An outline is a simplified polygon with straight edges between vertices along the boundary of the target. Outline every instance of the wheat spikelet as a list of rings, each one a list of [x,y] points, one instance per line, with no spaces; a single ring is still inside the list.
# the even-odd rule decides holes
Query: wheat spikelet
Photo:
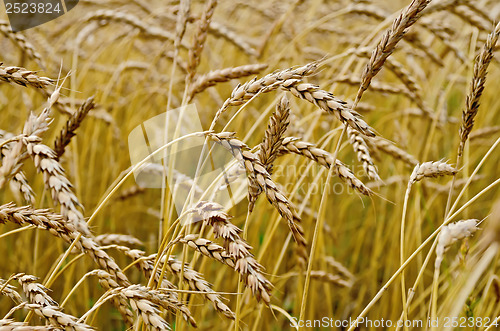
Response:
[[[121,251],[127,256],[133,259],[137,266],[148,279],[152,277],[154,268],[154,260],[157,255],[151,256],[146,256],[144,251],[137,249],[132,249],[126,246],[116,246],[117,249]],[[167,288],[176,288],[173,284],[164,277],[160,280],[161,268],[158,268],[154,277],[155,285],[158,285],[158,287]]]
[[[354,102],[354,106],[359,102],[365,90],[369,87],[371,80],[375,77],[382,67],[387,59],[393,52],[398,42],[402,39],[408,28],[416,22],[420,16],[422,11],[428,4],[431,0],[412,0],[412,1],[393,22],[392,26],[383,36],[373,51],[369,62],[365,68],[361,78],[362,82],[359,89]]]
[[[371,180],[380,180],[377,169],[374,164],[369,151],[368,147],[363,138],[358,131],[354,130],[348,126],[347,129],[347,134],[350,142],[353,147],[353,149],[356,153],[358,159],[362,164],[365,172]]]
[[[188,100],[192,100],[195,95],[202,92],[207,88],[215,85],[221,82],[226,82],[230,80],[252,75],[259,73],[268,66],[264,64],[251,64],[241,66],[228,68],[217,70],[212,71],[204,75],[198,77],[191,87]]]
[[[24,36],[24,35],[19,32],[14,32],[7,21],[0,20],[0,33],[1,33],[8,38],[24,53],[29,57],[27,58],[33,59],[40,67],[45,68],[44,63],[40,54],[36,51],[34,47]]]
[[[472,3],[468,1],[467,1],[463,4],[478,15],[485,21],[489,23],[490,25],[494,24],[495,20],[494,18],[489,15],[488,10],[477,3]]]
[[[470,91],[466,98],[466,107],[462,115],[462,124],[459,131],[460,139],[460,143],[458,151],[458,155],[461,156],[463,152],[466,142],[474,124],[474,120],[479,108],[479,101],[483,92],[487,73],[487,69],[493,57],[493,50],[497,42],[500,35],[500,22],[495,28],[493,32],[489,35],[481,53],[474,64],[473,77],[470,87]]]
[[[266,304],[270,304],[270,293],[272,286],[270,282],[262,275],[263,268],[252,256],[236,259],[227,251],[222,247],[206,239],[200,238],[196,235],[188,235],[178,240],[180,242],[189,246],[202,254],[228,266],[239,272],[245,284],[251,291],[258,301],[263,300]]]
[[[10,183],[9,183],[12,191],[20,192],[27,203],[31,204],[35,204],[35,199],[33,190],[27,181],[25,173],[23,171],[19,170],[11,179]]]
[[[4,295],[10,298],[14,303],[19,304],[23,301],[21,297],[14,286],[7,284],[6,286],[5,284],[6,280],[0,279],[0,294]]]
[[[270,203],[278,210],[280,214],[287,222],[295,240],[298,246],[297,250],[300,267],[305,267],[307,259],[307,243],[304,237],[304,232],[301,224],[301,220],[292,204],[284,194],[280,191],[272,180],[269,174],[256,155],[250,152],[248,147],[240,141],[234,138],[234,134],[226,132],[216,134],[212,133],[208,135],[216,141],[219,142],[227,149],[238,159],[243,160],[248,176],[251,180],[249,184],[253,182],[257,183],[262,191],[264,191]]]
[[[417,164],[414,169],[410,177],[409,183],[412,184],[423,179],[424,177],[429,177],[452,176],[456,174],[457,170],[448,164],[444,162],[440,161],[430,161],[421,164]]]
[[[25,294],[30,304],[35,304],[41,307],[49,307],[50,309],[59,310],[59,304],[47,294],[48,288],[37,282],[38,278],[31,275],[19,274],[14,276],[14,279],[17,279],[22,287]],[[71,322],[72,316],[60,316],[54,319],[44,315],[44,317],[48,318],[56,326],[65,326],[75,330],[91,330],[92,328],[84,324],[74,323],[76,319]]]
[[[28,299],[29,303],[38,304],[42,306],[59,306],[58,303],[47,294],[48,289],[41,284],[37,282],[38,278],[34,276],[30,275],[19,274],[14,277],[15,280],[16,278],[22,287],[24,292]]]
[[[154,261],[156,257],[156,254],[145,256],[145,252],[141,250],[137,249],[132,249],[126,246],[118,246],[112,245],[117,249],[123,252],[127,256],[133,259],[135,264],[142,272],[146,278],[151,278],[153,274],[155,268]],[[173,289],[177,289],[166,277],[166,275],[164,275],[160,282],[161,271],[162,269],[161,267],[156,270],[156,273],[153,278],[155,284],[158,288]],[[171,292],[171,297],[178,301],[177,293]]]
[[[267,171],[271,174],[272,172],[272,165],[277,156],[278,152],[281,147],[284,138],[283,136],[290,122],[289,118],[290,112],[289,100],[284,96],[280,100],[276,106],[276,110],[270,118],[262,143],[260,145],[260,149],[257,155],[261,163],[265,166]]]
[[[467,59],[463,52],[453,43],[451,38],[450,33],[440,22],[430,19],[426,17],[422,17],[419,21],[421,25],[432,33],[438,38],[439,38],[444,45],[455,54],[456,57],[464,64],[467,60]]]
[[[151,290],[146,287],[139,285],[132,285],[122,291],[122,292],[127,298],[133,297],[135,301],[138,300],[134,298],[141,297],[145,301],[149,302],[173,313],[180,312],[185,320],[190,323],[191,326],[196,328],[197,324],[188,308],[183,304],[179,302],[177,297],[177,293],[168,291],[170,289]],[[148,319],[152,319],[149,316]]]
[[[365,15],[366,16],[374,18],[381,21],[385,19],[388,15],[388,13],[373,4],[367,3],[353,3],[355,4],[351,4],[345,9],[352,13]]]
[[[187,322],[188,320],[192,326],[196,327],[196,323],[188,308],[179,302],[176,293],[163,294],[155,290],[151,290],[141,285],[131,285],[124,288],[114,281],[110,274],[102,270],[98,270],[96,274],[99,279],[99,283],[107,290],[113,289],[118,295],[116,302],[117,306],[123,316],[130,316],[133,326],[134,320],[134,315],[128,310],[127,299],[129,300],[133,309],[143,317],[144,321],[154,329],[161,330],[170,329],[165,320],[159,316],[159,311],[156,306],[160,306],[172,312],[180,311]],[[121,247],[121,249],[126,249],[126,247]]]
[[[54,149],[57,159],[58,159],[64,154],[65,148],[70,142],[71,138],[76,134],[75,132],[81,124],[84,119],[90,110],[92,110],[95,106],[92,96],[85,101],[66,123],[65,127],[61,131],[58,138],[56,138],[54,145]]]
[[[459,5],[466,2],[471,1],[469,0],[441,0],[443,1],[435,2],[431,3],[428,7],[424,9],[423,14],[426,15],[436,12],[445,10]]]
[[[141,315],[145,323],[155,330],[171,330],[166,321],[159,315],[158,306],[175,313],[177,311],[181,312],[184,318],[194,327],[196,327],[196,323],[187,307],[179,302],[176,294],[169,293],[165,294],[156,290],[152,290],[140,285],[131,285],[124,288],[119,286],[112,278],[110,274],[100,269],[97,274],[100,284],[107,289],[113,289],[115,293],[119,293],[120,305],[128,306],[123,301],[124,298],[129,300],[134,311]]]
[[[71,189],[72,185],[66,177],[63,169],[56,159],[55,153],[47,146],[40,143],[41,139],[40,136],[48,129],[50,109],[58,98],[60,90],[56,90],[49,98],[49,104],[38,117],[31,113],[25,124],[23,130],[23,139],[14,145],[4,159],[0,171],[0,188],[7,180],[18,172],[22,161],[28,154],[32,157],[38,170],[44,174],[44,180],[48,188],[51,190],[53,201],[60,204],[63,215],[77,226],[78,230],[89,236],[90,232],[81,212],[77,209],[81,205]],[[27,154],[22,152],[24,147],[22,145],[26,146]]]
[[[341,274],[345,276],[351,283],[354,278],[355,278],[353,274],[342,264],[335,259],[334,257],[330,256],[325,256],[324,259],[327,264],[331,267],[333,268]]]
[[[344,181],[352,188],[365,195],[371,195],[372,191],[367,187],[357,178],[354,175],[350,169],[343,163],[337,159],[333,160],[333,155],[330,153],[317,147],[313,144],[308,142],[302,141],[298,138],[292,137],[288,137],[283,140],[282,147],[280,150],[280,154],[293,153],[304,156],[329,169],[335,161],[335,173],[340,179]]]
[[[49,86],[53,85],[54,81],[48,77],[39,76],[34,72],[21,67],[11,66],[5,67],[0,64],[0,80],[8,83],[15,84],[23,86],[29,86],[38,89],[44,89]]]
[[[201,18],[198,23],[196,32],[195,33],[193,46],[189,49],[188,58],[186,82],[191,82],[193,79],[200,62],[200,58],[205,44],[208,33],[209,28],[213,14],[217,5],[217,0],[209,0],[206,4]],[[192,89],[191,96],[200,92],[193,92],[196,91],[193,87]]]

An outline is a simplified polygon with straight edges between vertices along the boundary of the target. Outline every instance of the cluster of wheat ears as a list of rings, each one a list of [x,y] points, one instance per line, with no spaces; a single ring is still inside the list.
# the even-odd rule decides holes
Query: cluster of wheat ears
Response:
[[[0,330],[191,329],[277,330],[298,328],[341,328],[336,324],[317,324],[322,319],[359,321],[343,329],[380,329],[365,320],[424,321],[424,325],[394,324],[387,329],[424,329],[426,321],[440,320],[427,328],[496,329],[500,318],[500,206],[498,161],[500,102],[495,90],[499,79],[500,4],[496,0],[328,1],[314,0],[266,1],[106,1],[82,0],[76,8],[54,21],[24,32],[13,32],[5,16],[0,22],[0,178]],[[207,198],[195,180],[178,170],[167,174],[178,177],[194,194],[188,211],[175,210],[175,190],[147,188],[135,181],[127,148],[127,134],[147,119],[187,104],[196,104],[207,143],[222,145],[242,163],[247,179],[247,192],[229,208]],[[181,222],[187,214],[196,214],[200,222]],[[165,177],[166,166],[156,171]]]

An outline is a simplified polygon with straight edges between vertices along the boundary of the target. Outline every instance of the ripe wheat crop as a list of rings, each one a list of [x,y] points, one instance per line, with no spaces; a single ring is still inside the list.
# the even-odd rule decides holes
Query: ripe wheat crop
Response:
[[[285,0],[263,1],[181,0],[171,1],[82,1],[73,9],[57,19],[25,31],[13,32],[5,13],[0,20],[0,330],[307,330],[497,330],[500,324],[500,170],[500,102],[496,95],[500,78],[500,2],[491,0],[303,1]]]

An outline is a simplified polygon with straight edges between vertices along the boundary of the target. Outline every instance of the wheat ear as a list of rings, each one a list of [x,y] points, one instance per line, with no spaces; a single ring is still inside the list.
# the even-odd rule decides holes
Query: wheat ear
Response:
[[[88,14],[83,20],[84,22],[97,21],[103,21],[101,22],[111,21],[120,22],[131,26],[140,30],[145,36],[158,39],[163,40],[175,41],[176,37],[171,33],[164,30],[159,27],[152,25],[148,24],[136,16],[131,14],[112,10],[99,10]],[[187,47],[183,42],[179,45],[186,49]]]
[[[480,220],[474,219],[468,219],[449,224],[443,227],[440,232],[437,240],[436,253],[435,268],[438,270],[444,257],[444,253],[448,250],[451,245],[458,241],[471,236],[472,234],[476,232],[478,228],[477,225]]]
[[[218,1],[216,0],[209,0],[206,4],[202,15],[198,23],[196,32],[195,33],[193,46],[189,49],[188,58],[187,69],[188,73],[186,77],[186,82],[191,82],[196,74],[196,70],[199,65],[201,56],[206,40],[208,34],[208,30]],[[191,93],[192,95],[196,93]]]
[[[35,71],[28,70],[22,67],[12,66],[5,67],[0,64],[0,80],[8,83],[15,84],[23,86],[28,86],[39,89],[44,89],[53,84],[54,82],[52,79],[45,77],[37,75]]]
[[[44,209],[33,209],[27,206],[17,207],[12,203],[8,203],[0,206],[0,223],[12,222],[21,225],[34,225],[41,229],[47,230],[53,235],[61,238],[65,241],[70,244],[74,242],[79,237],[81,238],[75,243],[75,247],[85,253],[89,254],[96,262],[99,266],[109,272],[118,283],[122,286],[128,286],[130,283],[125,275],[113,259],[90,238],[81,235],[71,223],[65,222],[63,217],[48,210]]]
[[[34,60],[41,68],[44,68],[45,66],[41,56],[35,49],[33,45],[26,39],[22,33],[18,32],[14,32],[7,21],[0,20],[0,33],[1,33],[8,38],[13,41],[15,45],[25,53],[29,58]]]
[[[42,326],[33,326],[29,325],[26,323],[22,322],[18,322],[8,319],[0,319],[0,327],[2,331],[52,331],[59,330],[55,327],[50,325]]]
[[[62,312],[60,307],[56,306],[45,306],[37,304],[25,304],[21,306],[32,311],[37,315],[43,318],[47,319],[47,321],[58,329],[70,330],[79,331],[91,331],[96,329],[83,323],[78,322],[78,319],[75,317]]]
[[[371,81],[381,69],[384,64],[386,59],[392,54],[395,49],[398,42],[402,39],[408,28],[416,22],[420,16],[422,11],[428,4],[431,0],[412,0],[409,6],[404,9],[398,17],[394,20],[392,25],[383,36],[373,51],[369,62],[365,68],[361,80],[362,81],[354,102],[354,108],[360,100],[364,92],[369,86]]]
[[[251,256],[237,259],[231,256],[231,254],[221,246],[203,238],[199,238],[198,235],[188,235],[178,240],[180,242],[189,246],[202,254],[211,258],[232,268],[240,274],[245,285],[251,290],[253,295],[259,300],[263,300],[266,304],[270,304],[270,292],[272,288],[271,284],[263,275],[263,267]]]
[[[276,71],[259,79],[253,79],[247,82],[242,85],[238,85],[232,92],[230,98],[227,99],[215,115],[212,124],[216,123],[222,114],[226,111],[229,106],[237,106],[242,104],[251,99],[258,94],[272,91],[277,89],[287,81],[292,79],[299,80],[306,76],[313,74],[317,70],[318,64],[316,61],[303,66],[288,68],[280,71]]]
[[[19,304],[23,301],[20,295],[17,291],[15,287],[9,284],[5,285],[6,281],[2,279],[0,279],[0,294],[9,297],[14,303]]]
[[[307,259],[307,242],[304,237],[304,231],[301,225],[301,220],[294,207],[288,199],[278,188],[265,168],[256,155],[250,152],[248,147],[242,142],[234,138],[234,133],[224,132],[216,134],[214,133],[208,134],[211,138],[220,143],[234,155],[237,159],[242,160],[246,168],[247,174],[250,179],[249,184],[257,183],[261,190],[265,192],[270,203],[278,210],[280,214],[287,222],[294,238],[298,246],[297,251],[300,267],[305,267]]]
[[[67,178],[64,170],[57,160],[57,155],[48,146],[41,144],[37,138],[32,136],[25,139],[28,153],[31,155],[38,170],[43,173],[46,186],[51,191],[53,201],[60,204],[63,216],[69,221],[76,226],[79,232],[88,236],[92,234],[79,208],[81,204],[72,190],[72,185]]]
[[[227,27],[217,22],[212,21],[209,27],[209,32],[218,37],[223,38],[234,45],[248,55],[253,57],[257,57],[258,53],[253,46],[252,46],[242,37]]]
[[[57,88],[49,97],[47,106],[37,118],[31,113],[23,128],[22,138],[12,144],[6,152],[2,151],[4,157],[0,169],[0,188],[2,188],[6,182],[18,172],[22,165],[22,161],[28,157],[28,154],[24,152],[24,146],[28,140],[40,140],[39,136],[47,130],[50,122],[49,117],[51,107],[55,104],[59,96],[59,91]]]
[[[459,131],[460,139],[460,143],[458,151],[458,155],[461,156],[463,152],[466,142],[474,124],[474,120],[479,108],[479,101],[483,93],[485,81],[486,81],[487,69],[493,57],[493,51],[500,35],[500,23],[498,23],[493,32],[489,35],[481,53],[477,59],[474,65],[473,79],[470,85],[470,91],[466,98],[466,107],[462,115],[462,124]]]
[[[377,169],[374,164],[372,159],[367,145],[365,141],[359,132],[355,130],[348,126],[347,129],[347,134],[354,151],[355,151],[358,159],[362,164],[365,172],[371,180],[380,180]]]
[[[345,123],[352,128],[367,136],[375,136],[375,134],[371,127],[362,119],[360,114],[349,108],[346,102],[337,98],[331,93],[321,89],[319,86],[307,83],[303,83],[299,80],[290,79],[284,83],[281,87],[286,90],[290,91],[296,97],[309,101],[328,113],[333,113],[341,122]]]
[[[234,319],[234,313],[222,301],[220,295],[212,290],[209,283],[201,277],[201,274],[189,268],[187,263],[182,270],[182,263],[171,257],[169,257],[166,269],[169,273],[179,277],[183,276],[183,281],[187,282],[191,290],[197,291],[213,304],[216,311],[222,314],[227,318]],[[117,248],[125,253],[124,254],[136,261],[138,266],[147,278],[151,278],[154,270],[155,270],[154,261],[157,255],[153,254],[149,256],[145,256],[145,252],[137,249],[133,249],[123,246],[118,246]],[[153,279],[160,289],[164,288],[168,289],[176,287],[166,279],[164,275],[160,282],[161,271],[165,261],[165,256],[163,256],[157,269]]]
[[[38,278],[31,275],[19,274],[14,277],[15,280],[16,278],[22,287],[24,292],[28,299],[29,303],[38,304],[42,306],[60,306],[57,302],[47,294],[49,290],[41,284],[37,282]]]
[[[265,167],[270,175],[272,172],[272,165],[277,156],[282,144],[284,134],[290,122],[289,120],[290,110],[288,99],[286,97],[282,97],[276,106],[276,110],[271,117],[262,142],[259,146],[259,150],[257,154],[258,159]],[[256,201],[261,192],[260,188],[256,183],[252,183],[249,187],[249,211],[252,211]]]
[[[358,179],[346,165],[337,159],[333,160],[333,155],[325,150],[318,148],[313,144],[308,142],[302,141],[298,138],[292,137],[288,137],[283,140],[282,146],[280,150],[280,154],[293,153],[304,156],[329,169],[335,163],[335,174],[352,188],[363,194],[368,196],[373,193],[369,188],[364,185],[362,181]]]
[[[444,162],[440,161],[430,161],[421,164],[417,164],[414,169],[410,177],[409,184],[412,184],[423,179],[424,178],[429,177],[452,176],[456,174],[457,170],[450,165]]]
[[[252,75],[259,73],[268,66],[264,64],[248,64],[250,65],[245,65],[217,70],[212,71],[204,75],[198,77],[195,82],[191,86],[188,99],[191,100],[197,94],[202,92],[209,87],[216,85],[217,83],[226,82],[230,80]]]
[[[56,154],[57,158],[60,158],[64,154],[65,148],[70,142],[72,137],[76,134],[75,132],[81,124],[86,116],[95,106],[94,101],[93,103],[94,98],[90,96],[79,108],[70,118],[66,123],[65,127],[61,131],[58,138],[56,138],[54,145],[54,150]]]
[[[374,137],[368,140],[369,143],[374,145],[378,149],[387,154],[390,155],[396,159],[400,160],[407,164],[411,166],[415,166],[419,163],[417,159],[412,155],[402,149],[398,147],[394,144],[387,140],[379,137]]]
[[[210,284],[202,277],[200,273],[190,268],[186,265],[182,269],[182,262],[169,257],[167,264],[167,270],[178,277],[182,276],[184,281],[188,283],[189,287],[193,290],[198,291],[205,296],[205,298],[211,302],[215,310],[230,319],[235,319],[235,314],[231,310],[221,299],[220,295],[211,289]],[[166,261],[164,256],[161,261],[163,263]]]
[[[112,234],[102,234],[94,237],[95,242],[101,246],[116,245],[139,246],[143,246],[144,244],[142,241],[131,235],[121,234],[116,234],[110,233]]]

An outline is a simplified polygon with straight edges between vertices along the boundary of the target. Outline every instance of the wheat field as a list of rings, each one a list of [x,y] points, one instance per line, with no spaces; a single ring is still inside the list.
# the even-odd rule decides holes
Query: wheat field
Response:
[[[194,1],[81,0],[75,8],[51,22],[20,32],[13,32],[3,11],[0,25],[0,330],[295,330],[497,330],[500,323],[500,168],[500,100],[497,96],[500,77],[500,2],[492,0],[356,0]],[[201,176],[203,169],[216,170],[214,179]],[[152,119],[157,123],[155,141],[151,141]],[[182,144],[195,141],[183,155]]]

